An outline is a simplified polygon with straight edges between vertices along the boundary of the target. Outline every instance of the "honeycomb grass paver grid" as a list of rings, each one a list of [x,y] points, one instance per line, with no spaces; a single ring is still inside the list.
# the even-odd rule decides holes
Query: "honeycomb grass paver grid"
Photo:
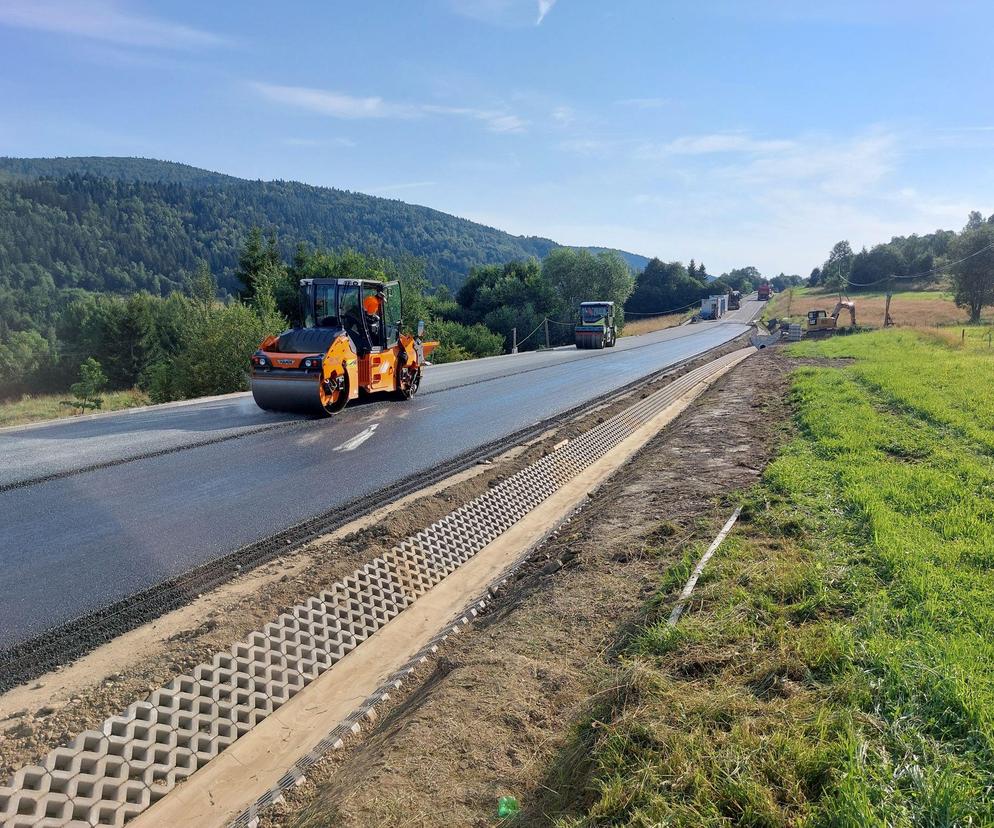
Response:
[[[307,685],[600,457],[709,375],[743,358],[740,350],[688,373],[536,461],[317,595],[305,601],[185,675],[179,676],[121,714],[107,719],[99,730],[82,732],[70,745],[51,750],[41,766],[23,766],[0,791],[0,825],[4,828],[39,826],[119,826],[149,807],[298,693]],[[350,731],[356,731],[363,716],[373,715],[374,700],[363,707],[314,750],[324,753]],[[397,683],[459,626],[459,622],[439,636],[393,679]]]

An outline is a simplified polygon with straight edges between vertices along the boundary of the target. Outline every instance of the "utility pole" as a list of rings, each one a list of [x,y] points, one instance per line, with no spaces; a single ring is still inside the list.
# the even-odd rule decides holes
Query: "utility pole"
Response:
[[[517,337],[517,331],[516,327],[512,327],[512,345],[511,354],[518,354]]]
[[[545,335],[545,345],[546,349],[550,349],[549,321],[546,317],[544,321]]]

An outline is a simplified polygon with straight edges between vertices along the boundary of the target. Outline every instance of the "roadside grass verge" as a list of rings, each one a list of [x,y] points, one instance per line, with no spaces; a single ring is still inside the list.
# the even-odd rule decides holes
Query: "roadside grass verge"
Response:
[[[645,318],[636,318],[632,320],[627,320],[620,333],[622,337],[640,335],[680,325],[689,318],[692,314],[685,312]]]
[[[543,782],[546,793],[525,818],[539,824],[548,818],[561,828],[610,825],[665,826],[945,826],[994,824],[994,477],[993,360],[981,349],[953,349],[929,335],[888,331],[802,344],[794,352],[811,357],[852,357],[855,362],[843,368],[806,364],[794,371],[792,434],[755,489],[746,495],[743,521],[712,561],[678,627],[665,623],[673,602],[701,547],[691,550],[664,575],[639,624],[619,642],[610,679]]]
[[[71,417],[75,414],[74,410],[59,403],[71,395],[67,393],[56,395],[25,395],[19,399],[0,403],[0,427]],[[137,389],[102,393],[103,405],[98,411],[113,411],[151,404],[148,395]]]

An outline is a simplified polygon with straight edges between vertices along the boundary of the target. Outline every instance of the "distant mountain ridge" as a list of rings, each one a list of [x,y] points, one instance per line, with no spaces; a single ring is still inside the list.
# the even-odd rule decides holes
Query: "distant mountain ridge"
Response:
[[[518,236],[427,207],[343,190],[284,181],[252,181],[179,163],[141,158],[99,157],[18,158],[0,157],[0,263],[15,267],[39,266],[50,273],[57,287],[119,292],[146,289],[160,294],[183,285],[199,260],[206,260],[227,290],[237,289],[234,271],[240,246],[253,225],[276,233],[287,258],[297,242],[352,248],[390,258],[417,257],[426,261],[426,276],[434,283],[458,287],[471,267],[533,256],[542,259],[559,244],[538,236]],[[617,251],[635,270],[642,270],[649,259],[626,251]]]

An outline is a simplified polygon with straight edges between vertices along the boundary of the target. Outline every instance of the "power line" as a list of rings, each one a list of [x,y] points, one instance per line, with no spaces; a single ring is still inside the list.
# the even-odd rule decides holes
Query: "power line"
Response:
[[[890,275],[874,281],[863,283],[856,283],[846,279],[847,286],[859,286],[861,287],[870,286],[888,281],[907,281],[931,275],[958,264],[982,253],[994,248],[994,241],[980,249],[958,260],[947,262],[942,265],[920,273],[902,276]]]
[[[517,344],[519,346],[529,339],[532,336],[540,329],[542,328],[546,321],[546,319],[543,319],[536,328],[523,339],[518,341]]]

